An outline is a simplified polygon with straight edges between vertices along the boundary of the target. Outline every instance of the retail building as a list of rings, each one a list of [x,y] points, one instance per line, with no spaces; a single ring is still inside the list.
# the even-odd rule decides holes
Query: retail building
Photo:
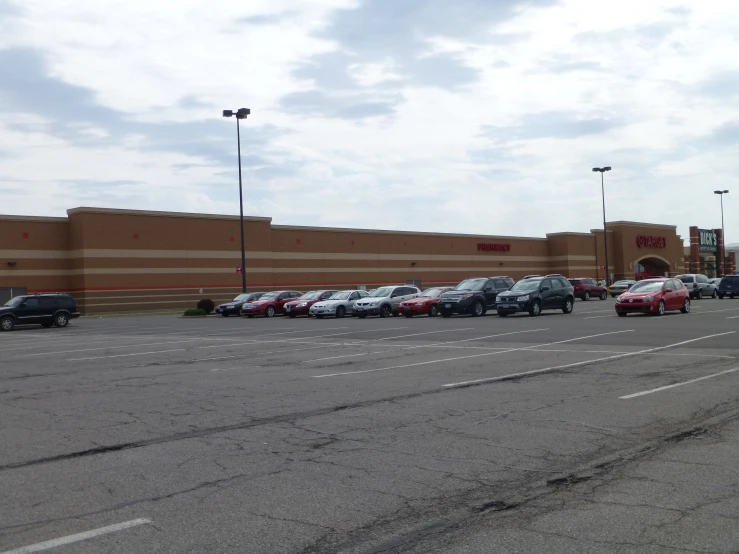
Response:
[[[0,216],[0,298],[23,291],[70,291],[85,313],[184,309],[205,296],[217,302],[229,299],[241,292],[239,218],[234,216],[88,208],[74,208],[63,218]],[[541,238],[387,231],[273,225],[269,217],[245,217],[247,290],[341,288],[421,281],[422,286],[453,284],[468,276],[507,275],[517,279],[527,274],[559,273],[572,277],[606,277],[603,231],[553,233]],[[608,223],[608,250],[611,276],[615,279],[677,274],[686,271],[683,241],[673,226],[619,221]],[[735,255],[730,259],[736,271]]]

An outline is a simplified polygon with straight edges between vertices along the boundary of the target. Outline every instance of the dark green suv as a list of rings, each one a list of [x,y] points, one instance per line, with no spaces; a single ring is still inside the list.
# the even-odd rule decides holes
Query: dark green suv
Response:
[[[735,296],[739,296],[739,275],[732,275],[728,276],[724,276],[721,280],[718,286],[718,295],[719,299],[723,299],[726,295],[727,296],[733,299]]]
[[[70,320],[80,316],[76,302],[71,295],[62,293],[49,293],[47,294],[36,294],[17,296],[8,301],[0,310],[0,331],[12,331],[16,325],[40,325],[44,327],[66,327]]]
[[[547,275],[546,277],[522,279],[505,292],[500,293],[496,300],[496,308],[500,317],[505,317],[513,313],[525,312],[532,316],[538,316],[544,310],[562,310],[563,313],[568,314],[572,312],[574,304],[574,288],[568,280],[560,275]]]

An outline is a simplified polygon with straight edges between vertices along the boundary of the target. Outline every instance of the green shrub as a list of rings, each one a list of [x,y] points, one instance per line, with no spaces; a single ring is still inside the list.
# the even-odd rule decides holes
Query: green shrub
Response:
[[[203,316],[208,314],[205,310],[198,308],[189,308],[191,309],[187,309],[184,313],[184,316]]]
[[[199,309],[205,311],[206,315],[212,313],[215,309],[215,304],[212,300],[208,299],[203,299],[198,302],[197,307]]]

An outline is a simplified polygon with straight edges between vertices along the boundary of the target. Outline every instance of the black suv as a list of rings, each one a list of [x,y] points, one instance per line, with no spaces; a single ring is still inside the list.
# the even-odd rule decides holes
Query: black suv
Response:
[[[559,274],[538,278],[530,278],[519,281],[508,290],[498,295],[496,305],[499,317],[504,317],[515,312],[528,312],[530,316],[538,316],[542,310],[553,309],[560,309],[566,314],[572,313],[574,303],[574,288],[568,280]]]
[[[723,299],[725,295],[733,299],[735,296],[739,296],[739,275],[731,275],[729,276],[724,276],[721,280],[718,286],[718,295],[719,299]]]
[[[494,310],[497,295],[513,286],[515,280],[506,276],[499,277],[487,277],[469,278],[461,282],[453,289],[441,295],[439,302],[440,310],[442,317],[449,317],[453,314],[469,314],[473,316],[483,316],[489,309]]]
[[[50,293],[48,294],[38,294],[19,296],[13,298],[0,308],[0,331],[10,331],[17,325],[30,325],[37,324],[47,328],[53,325],[60,327],[66,327],[70,320],[79,317],[76,301],[69,294],[59,293]]]

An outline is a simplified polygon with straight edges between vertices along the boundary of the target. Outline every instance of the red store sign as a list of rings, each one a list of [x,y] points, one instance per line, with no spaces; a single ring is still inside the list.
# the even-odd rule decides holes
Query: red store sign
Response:
[[[480,243],[478,242],[477,247],[477,251],[491,251],[506,252],[510,251],[511,244]]]
[[[641,247],[662,248],[666,248],[666,237],[662,236],[656,236],[638,235],[636,238],[637,245],[641,248]]]

